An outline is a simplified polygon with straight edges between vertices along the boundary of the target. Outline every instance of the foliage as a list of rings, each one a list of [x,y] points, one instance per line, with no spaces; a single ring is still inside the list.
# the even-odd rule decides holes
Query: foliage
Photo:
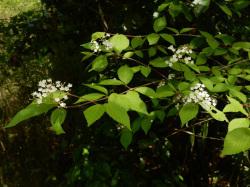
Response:
[[[246,16],[240,24],[248,24],[246,12],[250,9],[247,1],[238,0],[231,2],[218,2],[206,0],[200,0],[192,2],[167,0],[161,2],[155,12],[151,29],[147,30],[148,33],[117,34],[115,29],[110,31],[93,33],[89,42],[82,45],[82,61],[85,65],[86,79],[81,86],[77,85],[76,93],[66,93],[70,99],[65,107],[56,102],[58,96],[53,96],[49,103],[54,110],[51,114],[52,129],[58,134],[67,133],[67,129],[63,129],[62,125],[67,114],[76,108],[81,111],[81,115],[85,117],[86,131],[91,131],[103,147],[94,147],[92,143],[87,143],[82,147],[78,148],[75,156],[78,163],[72,167],[67,176],[69,185],[85,184],[87,186],[118,186],[124,184],[131,186],[138,184],[147,185],[146,181],[140,180],[121,169],[120,163],[126,163],[126,154],[134,159],[139,159],[138,170],[147,176],[146,168],[153,174],[155,166],[158,171],[165,170],[164,165],[174,160],[178,162],[178,158],[174,158],[168,155],[180,149],[182,141],[169,138],[173,134],[181,132],[185,133],[185,146],[193,150],[198,142],[211,139],[221,140],[221,136],[225,136],[224,145],[219,152],[223,156],[245,152],[250,148],[249,141],[249,62],[250,38],[248,33],[249,27],[238,31],[236,20]],[[189,175],[174,165],[167,168],[165,173],[149,184],[160,186],[168,185],[179,186],[184,185],[182,175]],[[50,108],[43,110],[38,107],[37,111],[30,105],[18,113],[9,123],[9,127],[36,115],[47,112]],[[110,165],[101,151],[109,148],[110,142],[118,146],[117,139],[126,150],[117,149],[114,155],[120,155],[117,161],[112,161]],[[148,155],[143,158],[129,153],[136,149],[142,152],[152,151],[153,155],[158,158],[164,153],[163,163],[151,163],[154,159]],[[211,132],[214,124],[220,126],[218,134]],[[62,5],[55,3],[55,7],[65,10]],[[126,182],[126,175],[132,177],[131,181]],[[105,141],[102,134],[109,138]],[[211,19],[207,19],[210,15],[214,15]],[[26,115],[27,111],[35,111]],[[35,108],[40,105],[35,102]],[[96,158],[90,158],[97,153]],[[171,172],[174,167],[176,173]],[[89,142],[86,136],[84,141]],[[187,144],[186,137],[190,140]],[[216,137],[208,137],[209,134]],[[117,153],[122,150],[122,154]],[[227,24],[231,22],[235,24]]]

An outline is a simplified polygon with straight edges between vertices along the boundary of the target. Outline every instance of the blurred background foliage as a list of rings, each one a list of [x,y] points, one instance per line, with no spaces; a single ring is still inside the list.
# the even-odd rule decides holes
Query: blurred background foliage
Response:
[[[81,44],[89,41],[91,34],[96,31],[140,35],[152,32],[152,15],[161,1],[127,0],[46,0],[38,1],[0,0],[0,115],[0,186],[8,187],[49,186],[87,186],[91,187],[114,186],[222,186],[245,186],[250,184],[248,155],[241,154],[224,158],[219,157],[223,141],[214,139],[196,139],[194,145],[190,144],[190,135],[175,131],[176,122],[174,118],[165,124],[155,125],[147,136],[142,133],[137,133],[129,150],[124,150],[119,142],[119,130],[113,126],[109,119],[90,128],[87,128],[81,112],[72,109],[64,126],[67,133],[56,137],[48,128],[48,119],[44,117],[36,118],[17,128],[5,130],[1,127],[21,108],[29,102],[31,92],[36,89],[37,82],[48,77],[73,83],[75,91],[81,93],[81,83],[95,76],[85,70],[86,65],[81,60]],[[180,10],[180,6],[184,1],[173,0],[173,5],[167,21],[169,26],[179,29],[186,27],[192,27],[212,33],[226,33],[234,36],[240,40],[250,40],[250,11],[249,2],[242,0],[237,0],[228,5],[233,11],[231,16],[222,11],[216,3],[212,3],[207,11],[196,18],[186,7]],[[215,124],[210,124],[208,136],[220,138],[225,136],[225,129]]]

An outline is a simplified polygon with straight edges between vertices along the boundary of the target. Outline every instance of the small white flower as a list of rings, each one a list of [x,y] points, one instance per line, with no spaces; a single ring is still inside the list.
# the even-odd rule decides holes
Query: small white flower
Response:
[[[169,80],[173,79],[175,76],[175,74],[169,74],[168,77]]]
[[[153,14],[153,18],[158,18],[159,16],[159,12],[154,12]]]
[[[102,43],[106,50],[109,50],[113,48],[112,43],[107,40],[104,40]]]
[[[124,31],[127,31],[128,30],[125,24],[123,24],[122,27]]]
[[[191,6],[194,6],[202,4],[201,0],[194,0],[191,4]]]
[[[60,100],[60,98],[55,98],[55,100],[54,98],[55,102],[59,102]]]
[[[71,88],[73,85],[70,83],[68,83],[67,87]]]
[[[173,52],[177,51],[176,50],[173,45],[171,45],[167,48]]]
[[[61,102],[59,105],[61,106],[59,107],[65,108],[66,107],[66,103]]]
[[[68,96],[66,95],[62,98],[66,100],[68,99]]]
[[[37,96],[38,92],[34,92],[31,94],[33,97]]]

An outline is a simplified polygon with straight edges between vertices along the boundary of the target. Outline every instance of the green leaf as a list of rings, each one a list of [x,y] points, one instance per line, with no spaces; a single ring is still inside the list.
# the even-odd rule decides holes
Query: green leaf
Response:
[[[154,67],[163,68],[168,67],[168,65],[163,58],[159,57],[158,57],[154,59],[149,62],[149,64],[153,66]]]
[[[135,133],[140,129],[141,119],[141,117],[138,117],[133,121],[132,126],[132,132]]]
[[[93,83],[91,84],[83,84],[86,86],[90,88],[94,89],[103,93],[106,95],[108,95],[108,90],[104,87],[97,85]]]
[[[227,49],[218,47],[218,49],[217,47],[214,51],[214,56],[220,56],[224,55],[229,51]]]
[[[103,38],[105,36],[105,32],[96,32],[92,34],[91,37],[92,40],[96,40],[100,38]]]
[[[64,134],[65,132],[62,127],[62,125],[65,120],[67,112],[65,109],[61,108],[56,108],[58,109],[53,110],[52,115],[51,113],[50,121],[52,125],[52,129],[57,135]]]
[[[163,3],[159,5],[157,10],[159,11],[157,12],[161,12],[165,10],[169,5],[169,3]]]
[[[236,10],[239,11],[249,6],[250,4],[250,2],[246,0],[236,0],[238,1],[234,1],[233,5]]]
[[[241,152],[246,151],[250,148],[250,129],[248,128],[238,128],[228,132],[228,133],[225,138],[224,143],[224,147],[222,151],[222,155],[229,155],[236,154]]]
[[[210,71],[210,68],[207,66],[198,66],[200,72],[206,72]]]
[[[134,73],[132,69],[126,65],[122,66],[117,70],[119,71],[117,71],[119,79],[125,83],[126,84],[127,84],[133,79]]]
[[[236,100],[230,97],[227,97],[230,102],[230,104],[228,104],[224,107],[223,112],[240,112],[247,116],[248,116],[248,114],[245,109],[244,109],[242,104]]]
[[[120,141],[122,145],[126,150],[130,144],[131,144],[133,135],[131,131],[126,128],[124,128],[121,132],[121,134]]]
[[[233,48],[242,49],[250,49],[250,42],[235,42],[232,46]]]
[[[229,93],[233,96],[238,98],[244,103],[246,103],[247,99],[247,96],[241,92],[235,89],[230,89]]]
[[[249,85],[247,86],[244,87],[249,91],[250,91],[250,86]]]
[[[166,28],[176,34],[179,34],[179,31],[177,29],[170,27],[168,27]]]
[[[85,43],[81,45],[83,48],[91,50],[91,43],[89,42],[87,43]]]
[[[205,77],[200,77],[201,82],[202,82],[209,91],[213,90],[213,82],[209,79]]]
[[[105,96],[104,94],[98,93],[89,93],[91,94],[87,94],[80,97],[74,104],[81,103],[81,102],[94,101],[99,99]]]
[[[142,51],[141,50],[138,50],[134,51],[137,56],[141,58],[143,58],[144,55]]]
[[[182,4],[178,3],[177,4],[178,0],[177,2],[171,2],[169,6],[169,10],[168,11],[170,15],[171,15],[174,20],[175,18],[176,17],[182,12],[183,8]]]
[[[133,49],[134,47],[134,49],[138,47],[141,47],[143,44],[145,40],[140,37],[134,37],[131,41],[131,45]]]
[[[94,55],[92,52],[82,52],[80,53],[84,54],[84,57],[80,60],[83,61],[84,61],[88,59]]]
[[[103,80],[98,83],[100,85],[112,85],[110,86],[124,85],[124,83],[119,80],[115,79],[105,79],[107,80]]]
[[[126,95],[127,100],[129,101],[128,104],[130,109],[139,113],[146,114],[148,114],[147,110],[147,106],[146,105],[140,97],[138,93],[134,91],[128,91]]]
[[[149,66],[140,66],[141,68],[141,73],[144,77],[148,77],[151,72],[151,67]]]
[[[184,28],[180,30],[180,33],[185,33],[195,29],[196,28]]]
[[[157,43],[160,38],[159,34],[153,33],[150,34],[146,36],[148,37],[146,37],[149,43],[149,45],[153,45]]]
[[[123,51],[124,50],[129,47],[129,42],[128,38],[124,35],[120,34],[118,34],[114,35],[114,36],[110,38],[110,41],[112,45],[114,50],[119,53]]]
[[[193,119],[197,116],[199,110],[199,106],[196,104],[192,103],[188,103],[184,105],[183,106],[180,111],[179,114],[181,121],[182,126],[188,122],[189,121]]]
[[[148,50],[148,53],[149,57],[152,57],[156,55],[157,54],[157,50],[155,46],[152,47],[151,46]]]
[[[176,62],[172,64],[174,65],[171,67],[171,68],[177,71],[186,71],[184,70],[188,69],[187,65],[182,63]]]
[[[158,44],[157,48],[159,51],[166,55],[168,55],[168,53],[165,47],[164,45],[164,47],[159,45]]]
[[[201,35],[205,37],[207,42],[212,49],[216,49],[219,45],[219,42],[209,33],[202,31],[200,31]]]
[[[199,0],[198,2],[194,7],[194,13],[196,16],[197,17],[202,13],[206,11],[208,9],[210,4],[210,0]]]
[[[95,59],[92,63],[92,67],[90,71],[94,71],[92,70],[99,72],[103,71],[104,70],[105,70],[108,65],[108,61],[106,56],[104,55],[99,55],[99,56],[95,58]]]
[[[187,82],[180,82],[178,85],[178,89],[181,91],[188,90],[190,89],[190,84]]]
[[[131,58],[134,54],[134,52],[128,51],[130,52],[126,52],[123,56],[123,59],[127,59]]]
[[[165,16],[164,16],[157,18],[154,22],[153,27],[155,32],[158,32],[164,29],[164,27],[165,29],[167,24]]]
[[[238,128],[248,128],[250,124],[250,120],[247,118],[237,118],[233,119],[233,120],[229,122],[228,127],[228,131],[231,131]]]
[[[151,98],[155,98],[156,96],[156,95],[155,91],[151,88],[142,86],[143,87],[139,87],[135,88],[135,92],[136,91]]]
[[[219,34],[214,37],[221,39],[219,40],[222,40],[225,45],[231,45],[234,40],[235,40],[233,37],[226,34]]]
[[[228,90],[228,86],[224,83],[218,83],[213,87],[214,88],[209,91],[213,92],[224,92]]]
[[[171,97],[171,96],[175,95],[175,93],[171,87],[167,85],[163,85],[165,86],[162,86],[158,88],[157,87],[156,93],[156,97],[159,98]]]
[[[141,66],[140,65],[138,66],[131,67],[131,70],[134,72],[132,73],[136,73],[140,71],[141,70]]]
[[[87,121],[88,126],[90,126],[102,117],[105,112],[105,106],[100,104],[95,104],[97,105],[94,105],[88,108],[83,112],[85,117]]]
[[[147,134],[151,127],[152,126],[153,118],[149,116],[144,116],[141,120],[141,127],[143,130],[145,134]]]
[[[232,11],[228,8],[229,7],[224,4],[222,4],[216,3],[224,13],[231,17],[232,15]]]
[[[128,99],[126,95],[122,94],[112,93],[109,97],[108,99],[109,103],[114,103],[120,106],[121,107],[126,111],[128,111],[130,108],[130,101]]]
[[[161,123],[163,123],[166,116],[165,111],[163,110],[156,110],[158,111],[154,111],[155,117],[160,120]]]
[[[41,103],[43,104],[37,104],[34,102],[33,102],[25,108],[18,112],[12,119],[5,128],[13,127],[17,125],[19,123],[30,118],[40,115],[47,112],[51,109],[57,105],[53,104],[47,104]]]
[[[228,122],[228,120],[225,114],[223,114],[225,113],[221,111],[212,106],[208,107],[208,106],[201,103],[200,104],[202,107],[204,109],[215,119],[219,121],[224,121]]]
[[[184,76],[186,80],[193,81],[195,80],[196,76],[194,72],[189,69],[186,69],[184,72]]]
[[[175,40],[173,36],[172,35],[163,33],[164,34],[160,34],[161,37],[166,41],[174,45],[175,45]]]
[[[243,69],[241,68],[232,68],[228,70],[228,73],[232,75],[236,75],[241,74]]]
[[[107,113],[112,119],[125,126],[130,130],[131,129],[130,126],[130,120],[129,115],[128,115],[126,110],[122,107],[116,103],[112,102],[109,101],[106,105],[106,111]]]

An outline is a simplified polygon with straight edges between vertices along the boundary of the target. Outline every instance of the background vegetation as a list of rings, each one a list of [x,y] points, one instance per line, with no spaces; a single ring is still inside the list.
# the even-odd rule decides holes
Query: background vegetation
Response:
[[[179,127],[180,119],[175,116],[154,123],[147,135],[141,130],[134,134],[133,139],[127,150],[122,147],[120,141],[121,129],[106,115],[93,126],[88,127],[81,111],[77,108],[69,110],[63,127],[66,133],[58,136],[50,129],[49,118],[44,115],[30,120],[17,127],[10,129],[3,128],[17,112],[31,101],[31,93],[36,90],[38,81],[51,77],[55,80],[70,82],[74,85],[72,92],[81,95],[90,92],[81,84],[101,81],[100,72],[89,72],[89,65],[94,59],[81,60],[85,55],[80,53],[88,51],[80,45],[91,40],[92,33],[99,31],[107,32],[112,34],[123,33],[131,39],[136,35],[145,36],[158,30],[152,26],[154,22],[153,14],[161,4],[164,8],[164,3],[172,3],[159,14],[166,17],[167,25],[170,29],[164,31],[174,36],[176,44],[190,43],[190,36],[200,35],[199,30],[206,31],[214,36],[220,33],[227,34],[229,42],[232,36],[235,41],[250,41],[249,2],[243,0],[211,2],[204,6],[200,10],[192,9],[191,2],[173,0],[163,1],[157,1],[129,0],[125,1],[105,0],[101,1],[85,0],[65,0],[19,1],[1,0],[0,5],[1,18],[0,27],[0,114],[1,118],[0,141],[0,186],[7,186],[136,186],[246,186],[250,184],[248,151],[232,156],[220,157],[223,146],[223,140],[227,133],[227,124],[214,121],[209,122],[205,131],[204,124],[199,126],[199,120],[206,118],[206,114],[201,113],[198,119],[189,126]],[[157,79],[158,74],[164,74],[165,70],[160,70],[147,79],[141,75],[137,77],[132,84],[136,85]],[[228,66],[221,50],[216,57],[217,62],[208,60],[208,67],[221,65]],[[103,76],[108,78],[114,76],[116,70],[120,67],[111,60],[109,71]],[[143,63],[153,59],[154,48],[141,59]],[[238,51],[234,55],[247,60],[249,51]],[[181,29],[191,27],[179,38],[172,28]],[[227,92],[222,94],[218,92],[217,96],[223,95],[218,107],[222,110],[226,99]],[[209,47],[211,43],[206,44],[207,36],[196,45],[202,44],[201,48]],[[247,80],[239,80],[234,84],[243,86],[248,84]],[[156,47],[147,43],[143,47],[147,49]],[[115,92],[121,89],[114,86],[108,89]],[[249,91],[244,90],[243,94],[249,99]],[[156,56],[162,55],[161,51],[157,48]],[[244,66],[245,70],[249,68],[249,61]],[[155,45],[166,45],[161,41]],[[206,76],[216,74],[215,70]]]

